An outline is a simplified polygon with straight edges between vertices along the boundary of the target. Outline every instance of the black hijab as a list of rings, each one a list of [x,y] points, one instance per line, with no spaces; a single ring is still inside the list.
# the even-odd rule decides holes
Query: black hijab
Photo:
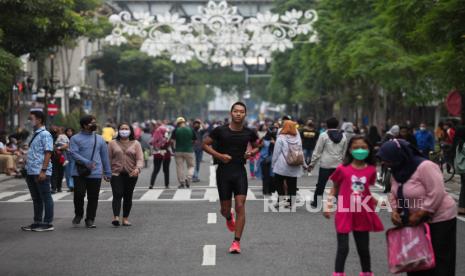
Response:
[[[418,167],[422,162],[428,159],[423,155],[414,147],[409,143],[402,139],[392,139],[392,140],[385,142],[380,148],[376,156],[383,161],[388,162],[392,165],[391,170],[393,176],[396,181],[403,184],[411,177]]]

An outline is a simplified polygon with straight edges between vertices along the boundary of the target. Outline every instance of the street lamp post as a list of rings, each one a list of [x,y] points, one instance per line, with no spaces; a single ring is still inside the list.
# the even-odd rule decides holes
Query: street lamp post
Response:
[[[363,96],[361,95],[357,95],[356,98],[356,116],[355,123],[356,125],[360,125],[359,122],[359,118],[360,120],[362,116],[361,112],[362,102]]]
[[[14,118],[15,114],[14,113],[15,101],[15,97],[17,93],[18,89],[16,82],[12,87],[11,91],[10,102],[10,109],[9,107],[10,115],[10,127],[9,125],[10,132],[13,132],[14,130]]]

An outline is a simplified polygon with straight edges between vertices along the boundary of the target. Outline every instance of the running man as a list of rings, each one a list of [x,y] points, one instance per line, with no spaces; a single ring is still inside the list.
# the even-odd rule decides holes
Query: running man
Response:
[[[231,123],[216,128],[203,140],[203,150],[214,157],[217,161],[218,165],[216,176],[217,184],[221,206],[221,215],[226,218],[226,223],[227,227],[230,232],[235,232],[235,236],[229,251],[232,255],[241,253],[240,245],[240,241],[245,224],[245,204],[248,187],[247,175],[245,167],[246,160],[257,153],[259,149],[256,143],[258,137],[255,132],[244,125],[247,109],[245,104],[241,102],[235,102],[231,108]],[[236,219],[231,208],[233,195],[234,193]],[[253,149],[248,153],[247,149],[248,142],[252,144]],[[215,142],[215,148],[211,147]]]

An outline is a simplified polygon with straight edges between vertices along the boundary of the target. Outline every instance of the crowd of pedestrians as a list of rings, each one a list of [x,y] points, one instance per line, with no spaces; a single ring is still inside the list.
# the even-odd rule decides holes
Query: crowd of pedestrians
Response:
[[[371,196],[370,188],[377,180],[377,166],[381,164],[392,172],[392,188],[389,194],[389,203],[393,210],[391,215],[393,224],[398,227],[415,226],[425,223],[429,224],[432,246],[436,259],[436,266],[428,271],[409,273],[409,275],[454,275],[456,244],[456,215],[465,215],[465,127],[447,121],[431,132],[423,122],[415,129],[406,125],[392,125],[383,135],[376,126],[360,127],[346,120],[341,123],[333,116],[317,127],[312,119],[305,123],[294,121],[290,116],[253,124],[246,124],[247,107],[239,101],[231,106],[231,118],[224,122],[203,122],[197,119],[189,121],[179,116],[172,125],[167,121],[149,121],[142,123],[121,123],[116,127],[109,121],[98,135],[97,119],[91,115],[83,116],[80,121],[80,131],[76,133],[74,129],[54,126],[46,129],[44,113],[33,110],[28,117],[33,130],[32,135],[23,133],[17,137],[0,135],[0,156],[7,173],[13,175],[23,173],[32,198],[34,215],[32,224],[21,227],[26,231],[54,231],[52,194],[63,192],[62,185],[64,178],[69,192],[73,192],[75,215],[71,223],[77,227],[83,218],[87,228],[96,228],[95,222],[102,179],[110,183],[113,194],[112,202],[113,216],[110,222],[115,226],[131,226],[129,219],[132,206],[132,197],[139,175],[152,156],[154,162],[148,189],[154,188],[158,174],[163,169],[165,188],[170,189],[170,162],[174,155],[178,189],[191,188],[192,183],[202,181],[200,172],[204,151],[211,155],[217,167],[216,180],[220,201],[220,212],[225,219],[228,230],[235,234],[229,252],[241,253],[240,242],[245,225],[245,206],[249,179],[244,165],[249,162],[250,177],[262,179],[264,196],[278,193],[277,209],[292,208],[296,205],[299,178],[318,168],[318,176],[311,206],[323,209],[324,216],[329,218],[335,209],[337,244],[334,275],[344,275],[344,265],[349,251],[348,234],[353,232],[361,265],[361,275],[372,275],[369,248],[369,232],[384,231],[384,226],[374,212],[351,210],[349,198],[361,203],[368,199],[368,207],[373,208],[379,203]],[[443,149],[446,159],[452,160],[461,181],[461,190],[457,210],[455,202],[445,190],[443,178],[438,166],[428,159],[438,146]],[[400,204],[407,201],[423,203],[407,208]],[[328,181],[333,184],[329,194],[324,196]],[[84,212],[86,195],[88,202]]]

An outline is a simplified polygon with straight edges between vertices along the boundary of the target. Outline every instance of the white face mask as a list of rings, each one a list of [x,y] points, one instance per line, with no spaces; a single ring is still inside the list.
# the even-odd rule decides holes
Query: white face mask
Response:
[[[126,138],[130,136],[130,130],[119,130],[119,134],[122,138]]]

